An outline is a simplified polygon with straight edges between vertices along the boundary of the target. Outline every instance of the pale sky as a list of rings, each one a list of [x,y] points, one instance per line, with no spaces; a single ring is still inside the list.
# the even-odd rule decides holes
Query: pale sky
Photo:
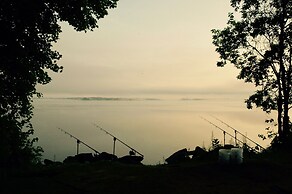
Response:
[[[211,29],[217,28],[221,29],[226,26],[228,12],[233,11],[228,0],[119,0],[117,8],[109,10],[109,15],[99,21],[99,28],[91,32],[75,32],[73,28],[64,23],[60,39],[55,47],[63,56],[59,62],[64,68],[63,73],[59,74],[50,73],[53,79],[51,83],[38,89],[43,92],[45,97],[58,96],[131,96],[135,97],[146,96],[171,96],[188,97],[209,94],[223,94],[227,93],[240,94],[244,93],[243,97],[247,97],[253,89],[242,81],[235,78],[238,72],[232,65],[222,68],[215,67],[219,57],[212,43]]]
[[[102,150],[108,150],[100,146],[106,146],[102,138],[96,139],[96,130],[89,124],[95,121],[107,129],[116,129],[115,134],[123,134],[129,144],[139,146],[152,161],[156,161],[163,156],[168,156],[179,148],[201,145],[204,140],[208,144],[212,130],[219,132],[195,114],[209,113],[217,115],[234,126],[239,126],[243,133],[248,132],[249,136],[256,139],[258,133],[263,133],[265,114],[259,114],[259,110],[248,111],[245,107],[244,100],[254,91],[253,87],[236,78],[238,71],[234,66],[230,65],[223,68],[217,68],[216,62],[219,58],[212,43],[211,29],[221,29],[226,26],[228,13],[233,11],[228,0],[119,0],[117,8],[109,10],[109,15],[99,21],[99,28],[92,32],[75,32],[73,28],[64,23],[59,42],[54,46],[63,56],[59,64],[65,67],[63,73],[59,74],[50,73],[53,79],[51,83],[38,88],[47,97],[91,96],[108,97],[125,97],[174,99],[189,98],[215,98],[223,96],[222,101],[193,101],[193,104],[183,102],[177,106],[164,101],[160,104],[151,104],[152,109],[143,109],[144,105],[137,102],[130,104],[126,102],[112,106],[112,102],[103,107],[101,102],[85,102],[91,105],[84,108],[71,106],[71,101],[62,101],[63,106],[57,102],[46,101],[38,104],[35,110],[34,125],[39,129],[36,134],[40,139],[40,143],[46,151],[46,157],[52,158],[55,153],[59,158],[69,154],[69,150],[75,154],[75,141],[64,141],[65,137],[60,135],[59,131],[51,132],[56,126],[66,129],[87,141]],[[229,103],[229,99],[237,100],[235,103]],[[66,148],[65,142],[71,143]],[[107,148],[112,150],[111,143]],[[218,139],[222,136],[220,132]],[[58,144],[56,137],[60,140]]]

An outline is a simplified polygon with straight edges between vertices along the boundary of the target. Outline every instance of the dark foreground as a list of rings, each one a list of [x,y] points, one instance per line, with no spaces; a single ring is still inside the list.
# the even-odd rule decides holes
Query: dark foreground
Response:
[[[129,165],[107,162],[102,162],[90,164],[75,164],[46,167],[42,167],[16,174],[1,181],[1,185],[0,193],[86,193],[109,194],[113,193],[126,194],[144,194],[161,194],[165,193],[182,194],[187,194],[189,193],[198,194],[281,194],[292,193],[292,165],[289,160],[284,159],[279,163],[276,158],[271,160],[260,159],[254,160],[246,160],[245,163],[239,166],[221,166],[214,162],[200,162],[169,166],[165,165],[155,166]]]

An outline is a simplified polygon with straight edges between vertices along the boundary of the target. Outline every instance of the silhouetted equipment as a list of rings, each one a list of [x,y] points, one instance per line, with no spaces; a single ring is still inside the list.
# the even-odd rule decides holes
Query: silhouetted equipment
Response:
[[[141,162],[143,159],[143,157],[141,156],[129,155],[128,155],[118,158],[118,161],[122,163],[131,164],[141,164]]]
[[[100,161],[116,161],[118,159],[117,156],[104,152],[103,152],[99,154],[85,153],[81,153],[74,156],[69,156],[62,162],[67,163],[90,163]]]
[[[189,151],[188,154],[191,155],[192,155],[192,159],[200,159],[204,157],[205,157],[205,156],[207,153],[207,151],[202,148],[198,146],[197,146],[194,151]]]
[[[137,155],[135,153],[135,151],[134,153],[131,149],[129,152],[130,157],[131,156]]]
[[[100,161],[115,161],[119,158],[118,157],[112,154],[105,152],[100,153],[97,157],[97,159]]]
[[[248,145],[244,142],[236,138],[238,137],[234,136],[231,134],[227,132],[223,129],[215,124],[206,119],[202,117],[201,118],[210,124],[214,126],[218,129],[222,131],[223,133],[224,138],[223,142],[224,142],[223,146],[225,146],[226,140],[225,142],[226,134],[232,138],[235,139],[236,143],[237,141],[239,142],[253,150],[258,151],[258,150]],[[246,138],[247,138],[245,135],[243,136]],[[264,149],[261,145],[260,147]],[[236,134],[238,132],[237,130]],[[257,144],[256,144],[257,146],[259,145]],[[250,140],[249,137],[248,139]]]
[[[197,160],[205,158],[208,153],[207,151],[202,148],[198,146],[193,151],[189,151],[185,148],[177,151],[177,152],[174,153],[166,159],[165,158],[165,162],[167,162],[167,164],[177,164],[189,161],[190,159],[195,160]]]
[[[256,142],[251,139],[245,135],[243,134],[239,131],[231,126],[225,122],[213,116],[211,116],[222,123],[231,129],[234,130],[235,134],[235,139],[236,137],[236,135],[237,133],[241,135],[245,138],[252,142],[253,143],[257,146],[264,150],[266,149],[260,145]]]
[[[188,151],[185,147],[184,149],[178,151],[173,154],[166,159],[164,160],[169,164],[177,164],[182,162],[189,161],[190,159]]]
[[[223,146],[225,146],[226,142],[226,134],[235,139],[235,137],[229,133],[227,132],[223,129],[213,123],[206,119],[202,117],[201,118],[210,124],[214,126],[218,129],[222,131],[223,133],[223,138],[224,136],[223,141]]]
[[[78,154],[74,156],[70,156],[66,157],[64,161],[62,162],[65,163],[88,163],[93,162],[93,161],[95,157],[91,154],[93,153],[80,153],[82,154]]]
[[[114,140],[114,143],[113,154],[110,154],[106,152],[101,153],[76,137],[74,136],[70,133],[60,128],[57,129],[59,129],[63,132],[76,140],[77,144],[77,154],[74,156],[69,156],[62,162],[67,163],[89,163],[97,161],[119,161],[124,163],[133,164],[140,164],[143,159],[143,155],[114,136],[108,132],[103,129],[99,127],[99,128],[107,133],[107,134],[112,136]],[[126,156],[119,158],[115,155],[115,141],[117,140],[131,149],[128,156]],[[89,148],[95,152],[95,154],[89,153],[79,153],[79,144],[82,144]],[[135,156],[136,153],[140,154],[142,156]],[[50,160],[45,162],[50,163]]]
[[[117,139],[114,137],[113,138],[114,143],[113,148],[113,155],[115,155],[115,143]]]
[[[101,127],[95,124],[93,125],[95,126],[101,130],[101,131],[105,131],[104,132],[112,137],[113,137],[113,143],[114,141],[113,150],[113,155],[115,155],[115,144],[116,140],[118,141],[127,147],[130,148],[130,156],[134,156],[135,154],[139,154],[142,158],[142,160],[140,161],[142,161],[144,157],[143,154],[142,154],[127,144],[121,140],[119,139],[115,136],[110,133]]]
[[[101,153],[99,152],[95,149],[90,146],[84,142],[82,141],[78,138],[74,136],[68,132],[60,128],[57,128],[60,130],[71,137],[72,138],[74,138],[77,142],[77,156],[79,153],[79,145],[80,143],[84,145],[92,150],[97,154]]]

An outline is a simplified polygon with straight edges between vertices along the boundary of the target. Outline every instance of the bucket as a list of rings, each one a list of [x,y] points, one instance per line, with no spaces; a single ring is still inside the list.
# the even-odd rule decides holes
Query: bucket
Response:
[[[241,148],[231,148],[231,151],[230,160],[232,164],[242,164],[243,162],[243,149]]]
[[[229,149],[219,149],[219,161],[218,159],[219,164],[225,165],[230,163],[231,150]]]

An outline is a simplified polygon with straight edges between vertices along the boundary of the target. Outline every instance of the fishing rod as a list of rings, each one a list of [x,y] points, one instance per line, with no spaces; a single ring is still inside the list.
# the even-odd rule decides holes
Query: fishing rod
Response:
[[[231,134],[227,132],[226,131],[215,124],[211,122],[203,117],[200,118],[204,120],[205,120],[205,121],[214,126],[223,132],[224,138],[224,146],[225,144],[225,138],[226,134],[230,136],[231,137],[236,140],[236,138],[236,137]],[[237,140],[238,141],[243,144],[244,144],[248,147],[254,150],[255,149],[250,146],[246,144],[242,141],[241,140]]]
[[[100,152],[99,152],[84,142],[82,141],[78,138],[74,136],[68,132],[60,128],[57,128],[60,130],[71,137],[72,138],[74,138],[77,142],[77,156],[79,153],[79,144],[81,143],[95,152],[95,153],[100,154]]]
[[[113,155],[115,155],[115,141],[117,140],[124,145],[132,150],[133,152],[138,154],[144,158],[143,154],[142,154],[127,144],[121,140],[117,138],[117,137],[110,133],[108,131],[101,127],[96,124],[92,124],[96,127],[99,128],[99,129],[112,137],[113,137],[114,144],[113,149]]]
[[[211,116],[214,118],[225,125],[231,129],[233,129],[236,135],[236,133],[238,133],[243,136],[243,137],[247,139],[253,143],[257,146],[264,150],[266,149],[259,144],[251,139],[245,135],[243,134],[239,131],[223,121],[219,119],[214,116]]]

